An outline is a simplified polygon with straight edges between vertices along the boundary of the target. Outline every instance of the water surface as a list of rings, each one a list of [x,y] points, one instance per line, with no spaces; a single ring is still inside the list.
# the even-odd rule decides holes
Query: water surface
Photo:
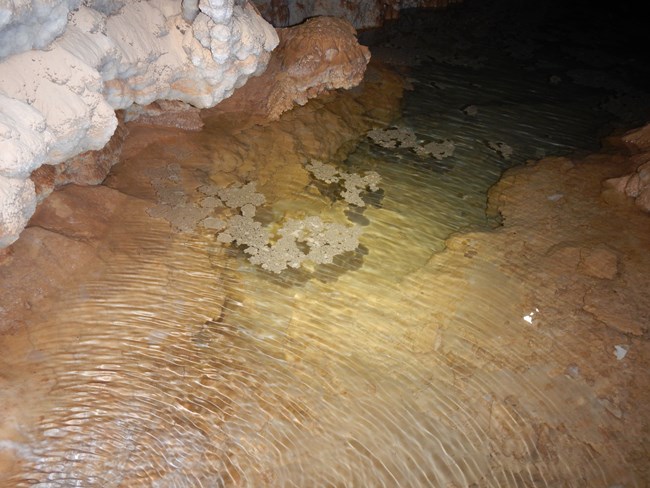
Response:
[[[111,230],[111,258],[89,279],[48,305],[28,331],[2,338],[8,426],[0,446],[17,460],[7,486],[77,487],[354,486],[612,486],[624,470],[623,458],[603,461],[589,445],[590,424],[597,425],[604,412],[573,403],[577,388],[569,376],[551,376],[563,350],[533,362],[536,346],[549,340],[544,332],[529,326],[530,308],[524,292],[532,285],[503,280],[503,266],[489,255],[465,253],[470,266],[443,257],[446,239],[456,232],[492,231],[499,222],[486,216],[486,193],[506,168],[535,158],[597,148],[599,130],[613,118],[603,105],[613,93],[609,88],[580,86],[566,75],[574,66],[525,61],[488,46],[471,45],[466,51],[433,52],[422,46],[406,74],[413,89],[406,92],[401,116],[389,125],[414,132],[420,144],[449,139],[455,143],[454,155],[441,159],[418,155],[409,148],[384,148],[362,136],[346,158],[331,163],[359,175],[371,170],[381,174],[381,193],[362,210],[321,192],[302,164],[317,156],[294,141],[323,138],[326,105],[311,112],[294,111],[279,123],[304,131],[296,137],[268,127],[228,132],[222,119],[209,121],[205,131],[148,149],[137,156],[137,167],[150,170],[130,183],[128,170],[118,166],[109,186],[147,198],[151,208],[175,192],[189,202],[198,202],[200,185],[257,182],[267,199],[256,215],[265,225],[316,214],[330,221],[364,226],[359,248],[327,265],[309,265],[275,275],[249,263],[242,250],[217,243],[214,230],[190,223],[184,228],[141,211],[126,213],[122,223]],[[587,427],[574,445],[552,448],[548,432],[576,423],[585,414]],[[400,52],[398,45],[376,46],[377,58]],[[504,143],[513,154],[498,154],[489,143]],[[230,144],[238,146],[238,161],[223,151]]]

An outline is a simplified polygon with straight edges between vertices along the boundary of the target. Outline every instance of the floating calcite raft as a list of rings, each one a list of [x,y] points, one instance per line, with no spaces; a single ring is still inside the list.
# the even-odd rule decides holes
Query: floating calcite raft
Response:
[[[488,141],[487,146],[501,157],[506,160],[510,159],[514,152],[513,148],[506,143],[501,141]]]
[[[266,200],[263,194],[258,193],[256,190],[256,182],[250,182],[245,185],[240,187],[231,187],[223,189],[219,189],[217,193],[218,195],[229,208],[243,208],[248,206],[252,206],[256,207],[264,204]]]
[[[430,155],[436,159],[441,160],[446,158],[452,156],[455,150],[455,144],[451,139],[447,139],[440,141],[435,141],[413,148],[417,155],[424,156]]]
[[[254,7],[245,0],[203,0],[199,2],[176,2],[143,1],[139,2],[95,1],[42,2],[34,1],[26,11],[24,5],[13,2],[11,8],[0,6],[0,206],[0,248],[8,245],[16,239],[34,210],[36,199],[34,185],[27,181],[30,172],[45,163],[56,164],[88,150],[102,149],[118,126],[114,109],[124,109],[135,103],[146,105],[158,99],[176,99],[200,108],[211,107],[230,95],[250,77],[263,71],[278,40],[275,30],[259,16]],[[48,48],[39,52],[30,48]],[[34,39],[23,42],[26,35]]]
[[[365,203],[361,195],[368,190],[374,192],[378,191],[381,178],[379,174],[373,171],[369,171],[363,176],[353,173],[349,173],[339,170],[335,166],[323,163],[317,160],[313,160],[306,165],[306,169],[317,179],[327,184],[333,184],[337,183],[341,185],[340,197],[348,203],[360,207],[365,207]]]
[[[331,264],[336,256],[353,251],[358,247],[362,229],[361,225],[346,225],[334,222],[326,222],[318,216],[310,216],[300,219],[287,218],[270,226],[266,226],[254,219],[257,207],[265,203],[265,196],[257,192],[255,182],[250,182],[245,185],[220,189],[215,192],[228,208],[239,209],[239,213],[226,220],[217,238],[218,242],[241,246],[251,262],[270,272],[279,273],[288,268],[298,268],[306,262],[317,264]],[[305,166],[313,177],[326,183],[340,186],[339,198],[349,204],[361,207],[366,206],[361,194],[366,191],[379,191],[380,175],[375,172],[367,172],[364,176],[339,170],[334,166],[314,160]]]
[[[217,242],[224,244],[233,244],[241,247],[251,263],[273,273],[279,273],[288,268],[297,268],[307,261],[313,264],[331,264],[336,256],[357,249],[362,228],[358,225],[348,225],[325,221],[318,216],[310,216],[300,219],[285,218],[267,225],[255,220],[256,208],[266,203],[266,196],[256,191],[256,182],[222,188],[212,184],[203,185],[197,188],[199,199],[198,203],[193,202],[183,188],[180,165],[169,164],[161,167],[152,168],[147,171],[152,186],[156,194],[157,204],[146,210],[149,216],[167,220],[175,232],[195,232],[199,227],[217,231]],[[359,193],[367,188],[378,191],[379,175],[373,172],[364,176],[337,171],[337,181],[347,185],[350,196],[345,199],[351,203],[357,199],[363,204]],[[335,168],[319,162],[321,168]],[[345,191],[340,193],[342,201],[346,197]]]
[[[279,273],[288,268],[299,268],[304,261],[310,261],[315,264],[331,264],[335,256],[345,252],[354,251],[359,245],[361,227],[325,222],[318,216],[311,216],[301,220],[287,219],[275,235],[251,217],[236,214],[227,223],[227,228],[217,236],[219,242],[228,243],[232,242],[245,247],[244,252],[249,255],[249,261],[270,272]]]
[[[391,128],[370,130],[366,135],[376,144],[386,148],[394,148],[398,147],[403,148],[415,148],[417,145],[417,137],[412,129],[404,127],[393,127]]]
[[[148,215],[155,218],[161,218],[167,220],[176,232],[193,232],[200,225],[207,229],[219,230],[226,226],[224,222],[215,215],[216,210],[224,207],[224,203],[216,196],[220,189],[212,186],[203,186],[197,189],[201,197],[198,203],[191,201],[182,184],[181,168],[179,164],[170,164],[155,168],[149,168],[146,173],[156,194],[157,204],[146,211]]]
[[[453,155],[455,148],[455,144],[453,140],[447,139],[437,141],[435,140],[425,144],[419,141],[415,133],[412,129],[405,127],[392,127],[384,129],[373,129],[367,133],[367,137],[371,139],[374,143],[382,147],[392,149],[396,148],[405,149],[410,149],[419,156],[431,156],[438,160],[444,159]]]
[[[359,246],[360,227],[324,222],[319,216],[311,216],[301,220],[287,219],[275,233],[254,219],[255,207],[264,203],[263,195],[255,192],[255,184],[252,182],[242,187],[232,187],[221,191],[220,196],[225,199],[227,206],[240,209],[242,215],[234,215],[227,221],[224,230],[218,234],[217,241],[224,243],[233,243],[243,247],[251,262],[270,272],[279,273],[288,268],[299,268],[305,260],[317,264],[331,264],[336,255],[355,250]]]

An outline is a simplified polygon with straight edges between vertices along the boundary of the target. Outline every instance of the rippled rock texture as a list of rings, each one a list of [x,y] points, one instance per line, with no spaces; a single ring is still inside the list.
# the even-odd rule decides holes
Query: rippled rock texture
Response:
[[[205,185],[224,187],[256,180],[267,201],[255,213],[267,222],[316,212],[325,219],[346,219],[347,204],[333,203],[314,188],[305,162],[314,156],[340,162],[353,142],[380,123],[387,124],[397,108],[400,82],[372,68],[360,94],[341,93],[314,100],[267,125],[251,125],[248,118],[214,113],[202,134],[140,127],[133,132],[105,185],[93,188],[69,186],[48,198],[0,270],[15,299],[2,298],[3,324],[13,315],[14,327],[2,334],[0,480],[4,486],[27,486],[36,482],[57,486],[377,486],[513,486],[531,484],[581,486],[642,485],[646,481],[648,366],[648,253],[647,216],[627,201],[607,202],[601,198],[602,182],[627,171],[623,156],[600,154],[585,159],[551,158],[509,171],[490,194],[491,210],[501,215],[504,225],[493,231],[458,234],[447,240],[445,252],[431,254],[430,242],[414,232],[428,221],[416,211],[401,215],[389,187],[383,205],[368,209],[360,241],[365,250],[331,266],[278,277],[252,268],[235,250],[217,244],[214,232],[196,222],[183,230],[164,217],[152,217],[147,211],[172,197],[184,200],[179,213],[206,199]]]

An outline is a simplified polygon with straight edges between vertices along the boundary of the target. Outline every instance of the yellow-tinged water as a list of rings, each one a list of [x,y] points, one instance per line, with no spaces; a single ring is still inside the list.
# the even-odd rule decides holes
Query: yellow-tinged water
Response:
[[[487,101],[472,121],[451,100],[480,103],[464,84],[442,69],[419,74],[421,84],[433,76],[450,93],[439,99],[424,89],[407,96],[399,124],[431,139],[455,138],[458,151],[446,161],[424,160],[404,150],[379,148],[363,138],[345,161],[333,161],[350,172],[378,171],[384,198],[362,211],[363,232],[358,251],[341,256],[331,265],[309,265],[275,275],[248,263],[242,251],[219,244],[213,232],[196,225],[184,233],[144,211],[160,202],[152,188],[157,173],[171,190],[182,190],[190,202],[197,202],[200,185],[255,181],[268,200],[257,216],[266,223],[312,215],[349,224],[346,204],[318,193],[303,165],[319,146],[302,142],[323,137],[323,121],[365,115],[337,113],[343,106],[309,105],[287,115],[276,125],[229,132],[215,118],[201,134],[181,136],[137,154],[116,168],[106,185],[132,196],[97,252],[92,271],[68,291],[41,303],[28,327],[0,338],[3,418],[0,424],[1,486],[96,487],[383,487],[640,486],[622,453],[608,444],[616,428],[616,405],[583,378],[577,364],[586,353],[572,351],[560,337],[572,329],[557,328],[538,306],[553,305],[541,290],[543,270],[531,268],[531,280],[501,245],[485,215],[485,194],[504,168],[534,155],[589,145],[589,107],[568,116],[562,103],[543,105],[557,110],[547,117],[536,108],[496,109]],[[506,139],[514,149],[514,158],[507,162],[489,150],[485,141]],[[495,77],[488,92],[507,101],[518,77],[506,80]],[[561,307],[547,314],[577,322],[577,311]],[[522,256],[537,245],[511,236]],[[330,130],[349,131],[341,140],[354,140],[359,134],[343,125]],[[603,355],[617,365],[610,343],[602,342]],[[180,167],[179,177],[164,178],[170,164]],[[446,244],[450,234],[466,231]],[[576,129],[568,142],[568,127]]]

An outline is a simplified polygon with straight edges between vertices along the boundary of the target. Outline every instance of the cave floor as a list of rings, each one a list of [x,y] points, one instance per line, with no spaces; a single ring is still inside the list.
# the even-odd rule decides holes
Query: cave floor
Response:
[[[50,195],[2,264],[2,278],[11,292],[4,294],[0,368],[0,483],[4,486],[429,486],[454,487],[553,486],[648,486],[648,469],[650,273],[648,217],[628,201],[601,193],[603,180],[630,172],[632,158],[619,147],[597,152],[598,129],[612,123],[596,105],[608,88],[579,85],[556,66],[521,64],[522,71],[505,80],[499,63],[455,52],[425,51],[395,72],[373,63],[361,88],[326,96],[286,113],[278,122],[258,124],[242,115],[205,112],[206,128],[198,133],[133,125],[120,162],[100,187],[68,186]],[[359,248],[325,265],[308,265],[274,274],[249,263],[243,250],[216,242],[217,223],[231,211],[210,200],[206,188],[240,185],[253,181],[266,200],[255,217],[266,226],[317,215],[329,221],[363,226]],[[366,207],[354,208],[317,183],[304,165],[315,158],[355,173],[379,172],[381,192],[367,197]],[[404,65],[406,38],[376,47],[377,58]],[[398,142],[379,145],[364,135],[374,128]],[[430,152],[419,154],[406,142],[411,135]],[[527,78],[520,91],[504,89],[514,78]],[[453,141],[453,154],[436,153],[445,141]]]

